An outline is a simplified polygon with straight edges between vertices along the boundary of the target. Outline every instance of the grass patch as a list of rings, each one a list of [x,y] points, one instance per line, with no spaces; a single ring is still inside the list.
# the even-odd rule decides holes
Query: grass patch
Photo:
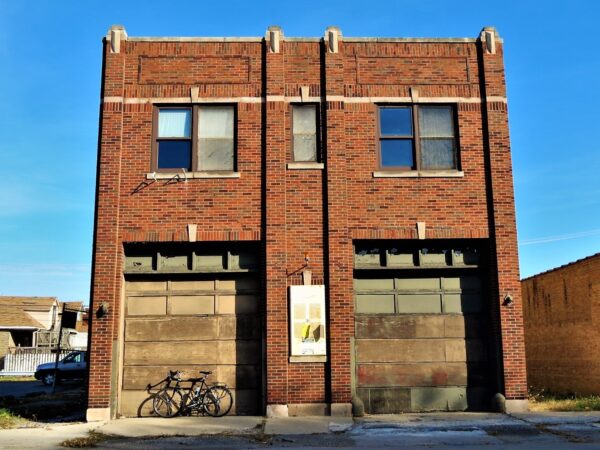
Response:
[[[79,438],[75,438],[64,441],[60,443],[60,446],[68,448],[88,448],[95,447],[99,443],[111,439],[111,436],[101,433],[92,430],[88,432],[88,436]]]
[[[1,407],[0,412],[0,429],[7,429],[14,428],[26,421],[19,416],[14,414],[7,409]]]
[[[31,381],[35,381],[36,379],[32,376],[0,376],[0,382],[12,382]]]
[[[565,394],[555,394],[544,391],[530,393],[529,404],[530,410],[539,412],[544,411],[600,411],[600,395],[587,395]]]

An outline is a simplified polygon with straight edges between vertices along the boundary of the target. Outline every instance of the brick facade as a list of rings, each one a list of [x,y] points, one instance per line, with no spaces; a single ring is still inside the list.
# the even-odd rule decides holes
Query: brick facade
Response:
[[[567,265],[523,280],[522,287],[528,379],[530,386],[537,390],[544,389],[556,393],[600,394],[600,365],[597,356],[600,345],[600,253]]]
[[[92,316],[89,397],[90,418],[114,413],[118,387],[119,345],[122,310],[124,243],[188,242],[188,223],[197,225],[197,241],[261,241],[262,247],[266,334],[265,341],[266,405],[290,405],[311,403],[348,405],[351,400],[351,343],[354,332],[353,269],[353,239],[417,239],[416,222],[425,222],[427,239],[476,239],[487,244],[490,270],[489,298],[492,304],[492,336],[498,348],[497,388],[509,401],[526,398],[525,362],[502,42],[493,29],[485,29],[478,39],[345,39],[336,28],[327,29],[325,38],[284,38],[282,30],[270,28],[266,38],[214,39],[128,38],[123,29],[114,26],[103,43],[104,55],[91,312],[106,303],[109,313],[102,317]],[[151,153],[154,104],[228,103],[237,105],[237,178],[151,179]],[[462,177],[377,177],[377,103],[448,103],[456,106]],[[327,363],[289,363],[287,286],[301,282],[295,271],[303,266],[305,253],[309,255],[314,284],[326,284],[329,349]],[[303,101],[320,104],[321,140],[320,165],[301,170],[289,168],[291,149],[291,104]],[[508,293],[514,301],[508,307],[500,304]]]

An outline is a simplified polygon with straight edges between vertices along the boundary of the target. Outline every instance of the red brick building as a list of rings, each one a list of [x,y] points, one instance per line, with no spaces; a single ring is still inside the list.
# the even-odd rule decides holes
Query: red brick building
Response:
[[[264,38],[134,38],[115,25],[104,40],[104,50],[93,281],[88,419],[133,415],[147,411],[145,385],[161,380],[168,369],[213,369],[217,378],[233,387],[236,414],[351,414],[352,404],[372,413],[408,411],[489,409],[495,395],[503,394],[508,409],[526,408],[525,362],[502,42],[493,28],[485,28],[476,39],[349,38],[331,26],[322,38],[288,38],[279,27],[270,27]]]
[[[600,344],[600,252],[590,256],[522,280],[523,307],[528,378],[530,386],[537,390],[547,390],[554,393],[569,394],[600,394],[600,363],[597,356]]]

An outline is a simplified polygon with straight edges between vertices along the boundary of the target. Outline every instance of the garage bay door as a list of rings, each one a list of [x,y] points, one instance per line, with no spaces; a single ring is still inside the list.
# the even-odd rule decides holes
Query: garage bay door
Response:
[[[356,393],[363,400],[367,413],[390,413],[413,411],[482,409],[489,400],[489,379],[487,341],[484,337],[486,332],[485,298],[480,277],[473,270],[467,271],[454,270],[447,272],[427,270],[403,272],[395,270],[355,271],[355,371]]]
[[[141,405],[146,412],[152,403],[141,404],[149,397],[144,389],[147,384],[154,384],[165,377],[169,370],[183,370],[189,376],[197,376],[198,370],[210,370],[214,372],[208,379],[213,382],[219,381],[227,383],[232,389],[235,399],[233,414],[260,414],[262,410],[261,343],[261,308],[257,277],[248,275],[206,275],[200,279],[178,278],[143,280],[130,279],[126,283],[126,293],[122,390],[120,402],[120,413],[125,416],[136,416]]]

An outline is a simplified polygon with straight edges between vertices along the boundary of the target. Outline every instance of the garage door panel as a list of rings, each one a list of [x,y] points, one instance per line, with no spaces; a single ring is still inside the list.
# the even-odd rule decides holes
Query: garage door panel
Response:
[[[125,339],[127,342],[140,341],[175,341],[186,340],[186,341],[215,339],[219,336],[217,327],[218,317],[210,316],[212,317],[167,317],[163,319],[127,319],[125,329]]]
[[[206,314],[215,314],[215,296],[191,295],[187,295],[185,296],[171,296],[169,302],[170,310],[170,314],[175,315]]]
[[[445,344],[446,352],[446,361],[467,362],[483,362],[487,360],[486,350],[482,340],[472,339],[465,340],[463,339],[458,339],[454,340],[447,340]]]
[[[127,281],[127,292],[136,292],[143,291],[141,292],[163,291],[167,291],[167,281]]]
[[[218,371],[218,366],[214,365],[188,365],[160,365],[138,366],[124,366],[123,373],[123,389],[144,389],[149,384],[153,385],[165,379],[170,371],[179,371],[183,372],[183,378],[196,377],[199,375],[198,370],[213,371],[213,374],[209,375],[208,381],[217,381],[216,375]]]
[[[428,290],[440,290],[440,278],[396,278],[395,283],[396,289],[401,290],[411,291]]]
[[[422,363],[418,364],[359,364],[357,372],[358,380],[361,387],[390,387],[399,386],[403,387],[420,386],[448,386],[467,385],[467,369],[464,364],[456,363],[445,363],[439,364]]]
[[[378,295],[356,294],[356,312],[359,313],[371,314],[384,313],[394,313],[395,309],[395,295]]]
[[[218,319],[218,335],[220,339],[241,339],[246,340],[259,339],[261,336],[261,318],[258,316],[220,316]]]
[[[127,314],[130,316],[164,315],[167,313],[167,296],[136,296],[127,298]]]
[[[171,281],[171,290],[178,291],[213,291],[215,288],[215,280],[196,280],[190,281],[184,280],[182,281]]]
[[[260,312],[260,299],[258,295],[220,295],[217,300],[217,314],[255,314]]]
[[[260,343],[255,341],[232,340],[230,341],[218,341],[218,364],[259,364],[261,352],[261,347]]]
[[[125,364],[130,365],[148,365],[152,364],[167,365],[182,365],[189,364],[190,361],[201,361],[205,364],[216,364],[218,361],[218,351],[214,344],[214,341],[193,341],[191,342],[131,342],[126,344],[125,349]]]
[[[260,388],[261,382],[261,370],[259,365],[167,365],[163,366],[125,366],[123,374],[123,388],[127,390],[145,389],[148,383],[153,385],[158,383],[166,377],[170,370],[178,370],[183,372],[183,378],[198,377],[200,370],[213,372],[207,379],[208,384],[221,383],[226,383],[230,388],[251,389],[255,389]]]
[[[398,294],[398,313],[441,313],[441,295],[437,294]]]
[[[356,390],[358,395],[364,401],[365,409],[372,414],[386,414],[395,413],[401,411],[410,411],[411,403],[411,396],[410,389],[406,388],[378,388],[372,389],[360,388]]]
[[[389,339],[375,340],[365,339],[356,341],[356,347],[357,361],[364,362],[416,362],[445,361],[445,350],[443,345],[439,345],[439,341],[426,339],[403,339],[397,340]]]
[[[439,338],[444,337],[444,317],[433,315],[386,315],[382,316],[357,316],[355,320],[356,333],[355,336],[358,339],[380,339],[419,338]],[[463,335],[464,333],[464,324],[463,326]]]
[[[483,306],[482,298],[480,294],[447,294],[444,295],[444,313],[478,313],[482,312]]]

